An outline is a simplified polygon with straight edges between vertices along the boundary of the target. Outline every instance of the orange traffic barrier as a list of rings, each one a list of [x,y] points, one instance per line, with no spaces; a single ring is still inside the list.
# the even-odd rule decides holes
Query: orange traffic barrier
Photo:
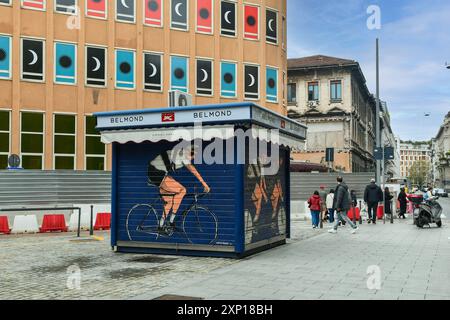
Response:
[[[48,215],[44,215],[42,226],[41,225],[40,231],[41,233],[52,232],[56,232],[58,231],[63,232],[67,232],[68,230],[65,220],[65,218],[63,214],[57,214],[53,215],[49,214]]]
[[[0,216],[0,234],[10,234],[11,230],[9,226],[8,219],[8,217],[4,216]]]
[[[110,230],[111,226],[111,220],[112,214],[110,213],[98,213],[96,219],[94,230]]]

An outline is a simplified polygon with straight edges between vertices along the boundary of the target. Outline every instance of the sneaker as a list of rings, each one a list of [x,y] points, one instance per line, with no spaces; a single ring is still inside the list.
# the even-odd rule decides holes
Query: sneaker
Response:
[[[351,234],[355,234],[359,229],[357,226],[355,229],[354,227],[351,231]]]
[[[369,219],[368,222],[368,224],[371,224],[372,222],[373,221]]]
[[[336,234],[337,232],[338,231],[334,229],[330,229],[329,231],[328,229],[328,233],[332,234]]]

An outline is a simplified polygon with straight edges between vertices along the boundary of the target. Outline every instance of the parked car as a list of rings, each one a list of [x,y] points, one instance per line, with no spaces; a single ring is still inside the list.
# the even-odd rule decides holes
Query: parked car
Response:
[[[447,192],[443,189],[434,189],[433,191],[433,195],[439,197],[443,197],[447,198],[449,197]]]

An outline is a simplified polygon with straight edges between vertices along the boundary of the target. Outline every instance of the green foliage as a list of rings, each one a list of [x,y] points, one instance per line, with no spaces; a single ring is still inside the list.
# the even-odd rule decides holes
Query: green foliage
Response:
[[[430,163],[426,161],[416,161],[410,169],[410,176],[408,177],[411,182],[420,186],[422,186],[426,184],[431,168]]]

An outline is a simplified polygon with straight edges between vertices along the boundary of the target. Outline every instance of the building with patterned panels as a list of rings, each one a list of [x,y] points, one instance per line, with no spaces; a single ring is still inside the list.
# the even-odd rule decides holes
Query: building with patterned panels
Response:
[[[0,170],[6,167],[8,155],[19,154],[25,169],[66,170],[110,170],[110,150],[101,143],[92,114],[101,111],[168,107],[169,91],[177,90],[191,94],[195,105],[251,101],[282,114],[287,114],[285,89],[287,64],[286,51],[286,1],[270,0],[109,0],[0,0]]]

